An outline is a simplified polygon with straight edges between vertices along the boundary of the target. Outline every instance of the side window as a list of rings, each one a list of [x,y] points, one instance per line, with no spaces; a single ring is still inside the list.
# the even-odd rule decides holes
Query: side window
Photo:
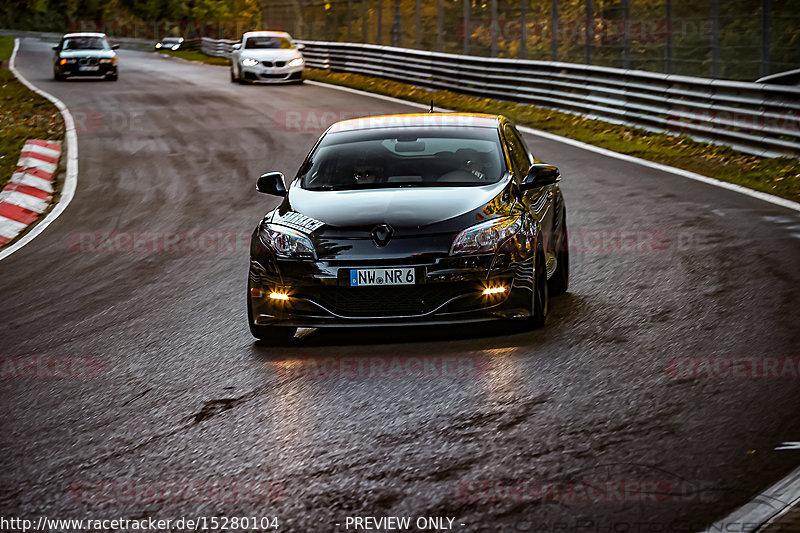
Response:
[[[506,141],[510,149],[511,157],[514,166],[525,176],[529,170],[532,163],[532,159],[522,138],[516,130],[508,124],[505,128]]]

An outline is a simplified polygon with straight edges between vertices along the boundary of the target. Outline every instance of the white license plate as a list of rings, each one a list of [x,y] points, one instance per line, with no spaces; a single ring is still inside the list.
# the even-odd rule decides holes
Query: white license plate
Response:
[[[415,284],[415,268],[379,268],[377,269],[350,269],[350,286],[404,285],[411,285]]]
[[[99,70],[99,66],[79,66],[79,71],[97,71]]]

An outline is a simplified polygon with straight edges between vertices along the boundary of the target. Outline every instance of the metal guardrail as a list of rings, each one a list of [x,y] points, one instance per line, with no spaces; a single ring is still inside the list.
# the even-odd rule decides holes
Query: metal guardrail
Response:
[[[240,42],[241,41],[227,40],[216,40],[203,37],[205,38],[198,39],[199,43],[199,49],[207,55],[218,57],[229,57],[232,50],[232,45]]]
[[[767,157],[800,157],[800,87],[727,81],[567,63],[469,56],[357,43],[299,41],[307,46],[303,52],[309,67],[386,78],[428,88],[449,90],[469,95],[526,103],[654,132],[688,136],[696,140],[729,146],[744,152]]]

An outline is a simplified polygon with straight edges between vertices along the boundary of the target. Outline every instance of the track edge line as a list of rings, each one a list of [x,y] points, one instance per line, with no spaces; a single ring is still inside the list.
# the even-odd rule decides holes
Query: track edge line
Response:
[[[65,131],[65,145],[66,168],[65,177],[58,201],[52,210],[20,239],[12,244],[0,250],[0,260],[4,259],[20,249],[40,234],[64,212],[74,196],[77,188],[78,174],[78,150],[77,137],[73,117],[64,103],[56,97],[36,87],[21,74],[15,67],[15,62],[21,38],[15,37],[13,50],[9,62],[9,69],[16,78],[30,90],[52,102],[59,110],[64,121]]]

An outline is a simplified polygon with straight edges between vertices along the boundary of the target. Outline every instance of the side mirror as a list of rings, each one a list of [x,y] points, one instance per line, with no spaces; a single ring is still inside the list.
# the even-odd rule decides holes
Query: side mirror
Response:
[[[521,184],[522,190],[527,190],[541,186],[553,184],[560,181],[560,172],[558,168],[552,165],[542,164],[535,164],[532,165],[528,174],[523,180]]]
[[[116,50],[120,48],[120,45],[118,44],[112,44],[111,48],[114,50]]]
[[[237,43],[232,45],[232,50],[239,50],[241,47],[242,46],[241,43]]]
[[[305,45],[301,43],[298,43],[295,45],[296,49],[301,51],[305,49],[306,47]]]
[[[53,46],[52,49],[56,51],[58,51],[60,47],[59,45],[55,45],[57,46]]]
[[[284,182],[284,177],[282,173],[278,172],[270,172],[262,175],[257,180],[256,189],[258,192],[284,197],[288,194],[287,193]]]

